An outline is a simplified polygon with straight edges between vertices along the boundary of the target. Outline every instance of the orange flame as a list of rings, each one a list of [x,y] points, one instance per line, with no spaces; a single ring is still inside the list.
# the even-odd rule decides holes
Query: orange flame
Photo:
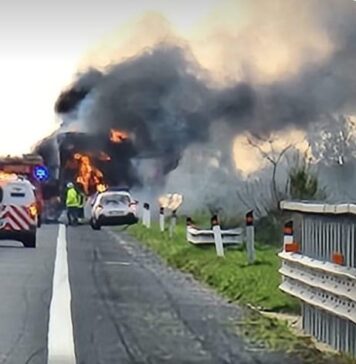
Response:
[[[115,143],[119,143],[123,141],[124,140],[128,139],[128,135],[126,132],[118,130],[119,129],[111,129],[110,132],[110,140]]]
[[[96,190],[99,192],[103,192],[106,191],[107,187],[105,184],[99,184],[96,186]]]
[[[15,180],[19,177],[14,173],[11,173],[2,171],[0,171],[0,180],[4,181],[8,181]]]
[[[89,195],[91,188],[95,187],[97,190],[99,185],[103,185],[103,173],[93,165],[91,160],[89,156],[84,154],[76,153],[73,158],[78,161],[79,166],[78,171],[78,175],[75,182],[82,184],[85,193]]]

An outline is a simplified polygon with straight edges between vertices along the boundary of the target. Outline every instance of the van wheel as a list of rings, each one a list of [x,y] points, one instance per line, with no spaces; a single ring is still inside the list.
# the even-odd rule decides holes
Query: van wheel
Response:
[[[29,248],[36,248],[36,234],[31,234],[33,235],[28,235],[28,236],[23,238],[22,242],[24,246],[24,247]]]
[[[101,225],[93,219],[91,219],[90,222],[90,224],[93,230],[101,230]]]

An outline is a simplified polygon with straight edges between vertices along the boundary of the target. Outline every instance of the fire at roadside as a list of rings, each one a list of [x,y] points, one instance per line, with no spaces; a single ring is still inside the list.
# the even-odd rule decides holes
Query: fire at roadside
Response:
[[[135,154],[132,144],[128,138],[126,133],[113,129],[108,132],[95,136],[85,133],[73,132],[59,133],[51,136],[43,141],[35,148],[35,152],[43,156],[46,165],[50,168],[52,178],[58,182],[61,191],[67,182],[74,182],[80,185],[86,195],[89,196],[100,190],[104,189],[109,185],[127,185],[130,187],[137,182],[130,165],[130,160]],[[52,157],[57,154],[57,158]]]
[[[104,135],[100,138],[83,133],[67,133],[58,136],[60,159],[58,175],[61,186],[70,180],[81,185],[86,195],[91,195],[97,191],[102,190],[109,185],[119,185],[124,184],[131,185],[136,182],[130,167],[130,158],[134,155],[134,151],[130,141],[126,138],[126,134],[117,130],[111,130],[106,136]],[[97,143],[99,139],[101,143]]]
[[[43,140],[34,148],[34,152],[42,156],[45,164],[48,168],[51,182],[57,188],[51,190],[45,204],[50,206],[52,201],[62,200],[62,205],[58,208],[62,208],[67,182],[74,182],[88,198],[97,192],[101,192],[110,187],[140,188],[143,184],[161,186],[164,182],[164,176],[174,165],[165,164],[154,154],[147,154],[143,156],[138,153],[134,143],[134,136],[122,130],[111,128],[108,130],[94,134],[73,131],[63,132],[59,131]],[[56,219],[51,217],[51,221]]]

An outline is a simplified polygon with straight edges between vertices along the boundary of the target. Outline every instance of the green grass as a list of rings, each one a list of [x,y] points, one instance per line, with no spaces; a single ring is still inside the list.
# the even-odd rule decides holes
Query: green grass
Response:
[[[180,222],[177,227],[176,235],[171,240],[167,232],[161,233],[157,224],[153,224],[152,228],[148,229],[139,224],[130,227],[127,232],[162,257],[168,264],[181,270],[192,274],[196,279],[206,283],[228,299],[266,311],[290,313],[294,314],[299,313],[299,302],[291,297],[281,292],[278,287],[280,283],[281,276],[278,272],[280,261],[277,255],[278,251],[273,245],[269,246],[256,245],[256,263],[248,266],[246,251],[242,248],[225,248],[225,258],[217,258],[214,246],[197,247],[186,242],[186,236],[185,223]],[[237,323],[237,329],[247,340],[260,346],[273,350],[288,352],[298,355],[304,364],[355,364],[355,361],[341,354],[335,354],[320,352],[313,343],[310,337],[298,336],[291,331],[287,322],[263,316],[257,310],[246,310],[246,318],[241,322]]]
[[[281,292],[278,288],[281,279],[278,271],[280,263],[276,248],[265,246],[256,246],[256,263],[252,265],[247,265],[247,258],[245,250],[232,247],[225,249],[225,258],[217,258],[214,246],[197,247],[186,242],[185,224],[178,224],[175,239],[170,239],[167,232],[162,234],[159,230],[158,225],[153,225],[151,229],[147,229],[140,224],[138,224],[129,228],[128,232],[157,253],[171,265],[183,271],[191,273],[195,278],[207,284],[232,301],[237,301],[244,304],[249,304],[260,309],[269,311],[295,313],[299,312],[299,303],[291,297]]]
[[[268,349],[281,352],[293,353],[294,357],[298,356],[303,364],[355,364],[356,361],[346,355],[332,352],[322,352],[316,348],[312,340],[309,336],[297,336],[291,331],[287,322],[273,318],[267,318],[256,312],[251,312],[243,322],[238,323],[238,331],[249,341],[260,347],[268,348]]]

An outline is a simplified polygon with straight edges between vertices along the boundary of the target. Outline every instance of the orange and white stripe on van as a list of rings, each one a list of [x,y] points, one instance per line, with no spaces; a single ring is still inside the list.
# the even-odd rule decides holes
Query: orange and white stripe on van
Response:
[[[0,230],[4,230],[11,231],[15,230],[16,231],[30,230],[31,227],[36,226],[36,213],[32,205],[28,207],[24,206],[14,205],[2,205],[0,208]]]

